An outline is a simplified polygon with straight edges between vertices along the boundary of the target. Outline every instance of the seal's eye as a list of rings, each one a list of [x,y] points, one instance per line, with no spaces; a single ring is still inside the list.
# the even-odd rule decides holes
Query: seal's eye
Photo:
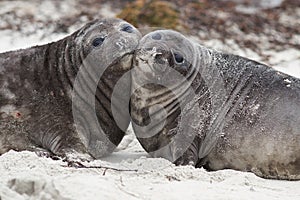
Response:
[[[182,64],[184,62],[184,58],[181,54],[177,53],[172,54],[174,55],[175,60],[178,64]]]
[[[121,30],[125,32],[132,33],[134,29],[133,28],[133,27],[129,25],[125,25],[127,26],[124,26]]]
[[[161,34],[157,33],[156,33],[152,35],[152,39],[156,40],[160,40],[162,38]]]
[[[105,37],[97,37],[99,38],[95,38],[92,43],[92,44],[94,47],[98,47],[98,46],[102,45],[103,41],[104,43]]]

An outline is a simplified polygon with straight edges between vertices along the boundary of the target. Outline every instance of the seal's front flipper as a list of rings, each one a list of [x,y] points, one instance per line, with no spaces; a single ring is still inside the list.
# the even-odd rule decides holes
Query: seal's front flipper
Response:
[[[52,128],[45,130],[43,126],[35,125],[32,130],[39,130],[39,132],[31,135],[34,136],[33,141],[37,141],[39,148],[33,149],[38,155],[52,158],[56,159],[60,158],[67,161],[90,161],[94,158],[89,154],[87,149],[80,138],[75,130],[68,127],[67,122],[59,119],[61,123],[65,123],[64,125],[62,124],[58,125],[57,122],[55,125],[51,125],[52,120],[48,118],[47,123]]]
[[[63,145],[55,148],[51,148],[51,152],[55,155],[62,158],[63,160],[69,163],[73,163],[82,162],[89,161],[87,162],[94,160],[94,159],[88,152],[82,143],[78,140],[77,142],[73,142],[71,143],[75,146],[70,147],[67,142],[68,141],[63,141],[59,142]]]
[[[86,153],[82,153],[75,151],[77,150],[71,149],[66,149],[62,151],[66,151],[65,152],[63,156],[64,157],[64,161],[71,162],[86,162],[86,161],[88,162],[94,160],[94,159],[90,154]]]
[[[44,148],[36,147],[30,150],[34,152],[39,156],[42,157],[50,158],[54,160],[58,160],[62,159],[63,161],[70,162],[78,162],[82,161],[82,162],[95,160],[94,159],[91,155],[86,152],[81,152],[81,150],[77,151],[68,147],[64,147],[62,146],[59,151],[53,152],[53,148],[52,150],[48,150]]]
[[[36,155],[40,157],[53,158],[54,154],[47,150],[43,148],[37,147],[33,148],[32,151],[36,153]]]
[[[198,162],[198,146],[199,148],[198,142],[198,138],[195,138],[190,147],[184,152],[182,156],[179,157],[174,163],[174,164],[179,165],[190,165],[195,167]]]
[[[67,166],[69,167],[82,168],[84,167],[84,163],[83,165],[82,162],[89,162],[94,160],[94,158],[90,155],[87,153],[81,153],[74,151],[76,150],[70,149],[64,153],[63,160],[65,162],[67,162]]]
[[[80,162],[89,162],[95,159],[87,153],[81,153],[77,152],[73,149],[61,149],[61,152],[57,152],[57,154],[55,154],[43,148],[37,147],[33,147],[35,148],[30,149],[34,152],[40,157],[50,158],[54,160],[62,160],[63,162],[67,162],[67,166],[69,167],[73,167],[78,168],[85,166]]]

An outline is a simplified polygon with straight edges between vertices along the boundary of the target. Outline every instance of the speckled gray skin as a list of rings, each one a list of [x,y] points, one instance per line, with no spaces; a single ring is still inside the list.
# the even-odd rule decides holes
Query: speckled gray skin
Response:
[[[132,79],[131,115],[135,132],[144,149],[155,157],[163,157],[178,164],[184,165],[189,164],[210,170],[233,169],[243,171],[250,171],[261,177],[275,179],[300,180],[300,80],[277,71],[267,66],[239,56],[227,54],[208,49],[193,42],[177,32],[166,30],[152,32],[142,38],[134,59],[134,67]],[[185,82],[174,75],[173,70],[185,77]],[[156,83],[148,84],[152,78]],[[182,135],[180,139],[173,139],[178,135]],[[189,140],[189,145],[184,148],[187,140]],[[147,83],[144,87],[142,83]]]
[[[125,21],[117,19],[104,19],[92,21],[71,35],[59,41],[40,46],[0,54],[0,155],[12,149],[17,151],[26,150],[36,151],[42,154],[48,153],[64,157],[70,160],[80,159],[85,160],[101,157],[113,151],[123,137],[130,120],[129,116],[119,117],[123,119],[121,123],[123,127],[118,127],[112,115],[110,98],[115,84],[121,76],[131,69],[133,52],[136,47],[141,36],[138,31]],[[124,86],[124,94],[119,94],[120,98],[117,106],[119,110],[128,105],[124,105],[122,97],[126,98],[129,94],[130,88],[130,79]],[[95,104],[90,105],[85,92],[89,92],[90,84],[95,84],[97,89],[93,95]],[[74,83],[79,70],[86,70],[87,76],[80,80],[80,86],[74,89]],[[87,75],[95,74],[100,70],[104,71],[99,81],[95,83],[88,80]],[[102,129],[96,129],[93,125],[94,121],[89,118],[95,109],[98,122]],[[74,96],[82,100],[72,104]],[[74,113],[79,120],[74,124]],[[83,87],[85,91],[80,93],[79,87]],[[108,138],[110,143],[103,141]],[[119,114],[124,115],[120,110]],[[103,135],[107,137],[102,139]]]

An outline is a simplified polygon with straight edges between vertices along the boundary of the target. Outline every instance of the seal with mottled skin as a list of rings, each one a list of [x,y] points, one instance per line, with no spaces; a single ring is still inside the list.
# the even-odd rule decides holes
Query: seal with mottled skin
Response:
[[[133,64],[132,79],[131,114],[134,130],[138,139],[146,151],[155,157],[163,157],[179,165],[191,165],[211,170],[232,169],[252,172],[261,177],[275,179],[300,180],[300,80],[296,78],[277,71],[265,65],[243,57],[220,52],[206,48],[190,40],[179,33],[169,30],[161,30],[150,33],[143,37],[135,54]]]
[[[78,159],[85,160],[102,157],[112,152],[122,139],[130,121],[130,117],[122,112],[124,105],[124,98],[128,98],[131,82],[130,78],[123,86],[123,93],[119,95],[115,104],[111,105],[111,98],[115,84],[122,75],[131,69],[133,53],[141,36],[138,30],[128,23],[119,19],[105,19],[101,20],[94,20],[64,39],[44,45],[0,54],[0,155],[11,149],[19,151],[24,150],[29,150],[48,155],[57,155],[72,160]],[[116,122],[111,110],[115,106],[119,112],[116,117],[122,121]]]

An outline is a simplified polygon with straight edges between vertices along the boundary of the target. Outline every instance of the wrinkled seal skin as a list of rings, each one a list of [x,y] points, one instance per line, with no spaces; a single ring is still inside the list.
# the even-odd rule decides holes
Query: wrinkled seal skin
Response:
[[[130,121],[129,117],[123,116],[122,129],[118,127],[112,115],[110,99],[114,85],[123,74],[131,69],[133,52],[136,47],[141,36],[137,30],[125,21],[118,19],[104,19],[92,21],[71,35],[59,41],[40,46],[0,54],[0,155],[12,149],[16,151],[27,150],[35,151],[42,154],[58,155],[71,160],[75,159],[88,160],[101,157],[113,151],[115,147],[119,144]],[[94,105],[89,105],[84,93],[78,94],[78,89],[74,90],[82,101],[76,103],[73,107],[79,106],[75,113],[82,118],[76,125],[73,116],[74,112],[72,108],[73,87],[76,76],[80,69],[89,69],[90,75],[98,71],[107,68],[96,85],[97,89],[94,95]],[[97,117],[102,130],[95,129],[89,117],[92,113],[87,107],[95,108]],[[122,96],[126,96],[126,91],[130,91],[130,79],[124,87],[124,95],[120,93],[120,97],[117,107],[122,110],[123,102]],[[86,80],[82,80],[81,86],[88,90],[89,84],[94,84]],[[111,144],[100,141],[103,135],[107,136]],[[89,56],[89,60],[94,62],[95,66],[88,66],[90,62],[85,62]],[[79,103],[86,104],[81,110]]]
[[[210,170],[232,169],[252,172],[261,177],[273,179],[300,180],[300,80],[277,71],[267,66],[239,56],[227,54],[208,49],[193,42],[176,32],[168,30],[152,32],[143,37],[134,58],[132,81],[131,114],[134,131],[145,150],[155,157],[163,157],[180,165],[192,165]],[[174,137],[179,134],[185,134],[193,136],[189,146],[181,152],[184,140],[175,141]],[[181,80],[177,80],[171,75],[170,70],[175,70],[187,79],[183,85]],[[148,81],[153,78],[159,84],[147,84],[141,88],[141,83]],[[165,123],[161,113],[163,107],[166,113]],[[186,88],[192,89],[195,95],[189,95]],[[173,90],[160,85],[174,85]],[[155,128],[163,123],[162,129]],[[182,120],[183,116],[187,116],[188,120]],[[150,126],[152,119],[156,125]],[[175,96],[176,90],[179,95]],[[182,102],[180,107],[178,102]],[[169,147],[161,150],[165,146]]]

